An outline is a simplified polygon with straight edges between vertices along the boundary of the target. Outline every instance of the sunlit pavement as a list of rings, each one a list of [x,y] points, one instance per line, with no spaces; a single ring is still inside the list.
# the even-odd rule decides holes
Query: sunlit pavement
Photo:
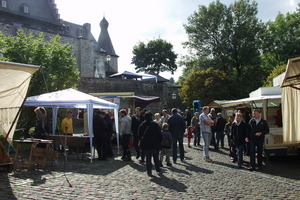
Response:
[[[262,170],[251,172],[246,169],[249,158],[245,158],[245,169],[239,169],[235,163],[231,163],[226,149],[222,149],[218,151],[210,151],[213,163],[208,163],[203,160],[203,155],[202,148],[196,147],[189,148],[185,144],[186,158],[185,162],[178,161],[171,167],[164,167],[163,174],[159,176],[154,169],[152,178],[148,177],[145,171],[145,165],[136,160],[133,154],[131,162],[121,161],[120,155],[108,161],[99,161],[95,159],[92,164],[87,158],[82,159],[74,155],[68,156],[68,162],[64,162],[63,156],[59,156],[59,160],[55,163],[53,167],[47,167],[46,170],[38,169],[28,171],[19,169],[12,173],[8,174],[2,171],[0,174],[0,199],[115,199],[300,199],[300,163],[299,158],[278,158],[272,159],[266,164]]]

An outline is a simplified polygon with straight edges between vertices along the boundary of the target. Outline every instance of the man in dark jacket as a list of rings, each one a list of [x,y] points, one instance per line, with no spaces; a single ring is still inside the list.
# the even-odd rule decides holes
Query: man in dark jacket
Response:
[[[183,138],[185,130],[185,123],[184,118],[177,114],[177,110],[178,109],[174,108],[172,110],[172,115],[169,119],[168,122],[169,126],[169,130],[172,135],[173,141],[173,162],[176,163],[177,159],[177,142],[179,143],[180,157],[181,161],[184,161],[184,155]]]
[[[131,117],[132,121],[132,125],[131,127],[133,135],[134,141],[134,146],[137,156],[136,154],[136,159],[138,159],[141,155],[141,151],[138,145],[139,139],[138,135],[138,131],[140,124],[144,121],[144,117],[141,112],[142,111],[140,107],[136,107],[135,109],[135,113],[137,113]],[[142,155],[142,160],[144,160],[144,155]]]
[[[261,115],[261,111],[259,109],[255,109],[253,112],[253,117],[249,122],[250,130],[249,134],[250,144],[250,164],[251,166],[250,171],[255,170],[256,165],[255,160],[255,155],[257,152],[257,165],[260,170],[262,167],[262,160],[263,146],[265,135],[269,133],[269,127],[266,120],[262,119]]]
[[[94,117],[93,124],[94,139],[96,148],[98,153],[98,159],[101,160],[105,160],[107,159],[108,149],[107,139],[108,135],[108,126],[105,120],[106,113],[102,111],[97,111]]]
[[[226,124],[226,120],[223,118],[221,113],[218,113],[217,116],[215,128],[216,134],[217,143],[216,141],[217,150],[219,148],[219,144],[221,141],[221,147],[224,148],[224,129]]]
[[[247,138],[249,134],[248,133],[249,127],[248,129],[248,124],[244,121],[243,121],[241,113],[237,113],[235,119],[237,119],[233,122],[231,130],[231,134],[230,134],[232,142],[233,142],[233,162],[238,161],[238,167],[241,168],[243,163],[243,153],[245,144],[248,139]]]
[[[152,121],[152,114],[153,113],[149,112],[145,114],[145,120],[140,126],[138,132],[140,140],[140,146],[143,152],[145,153],[146,157],[146,167],[148,176],[152,177],[152,164],[151,160],[153,156],[153,158],[155,166],[157,172],[160,173],[161,171],[159,160],[159,151],[161,147],[161,143],[162,137],[161,130],[160,126],[156,123]]]

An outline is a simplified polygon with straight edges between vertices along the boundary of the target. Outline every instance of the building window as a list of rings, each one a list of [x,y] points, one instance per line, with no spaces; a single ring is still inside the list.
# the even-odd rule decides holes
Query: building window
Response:
[[[6,8],[7,8],[7,1],[6,0],[2,0],[1,3],[1,7]]]
[[[21,9],[23,12],[28,14],[29,12],[29,7],[27,5],[23,5],[22,4]]]
[[[24,6],[24,13],[29,13],[29,7],[28,6]]]

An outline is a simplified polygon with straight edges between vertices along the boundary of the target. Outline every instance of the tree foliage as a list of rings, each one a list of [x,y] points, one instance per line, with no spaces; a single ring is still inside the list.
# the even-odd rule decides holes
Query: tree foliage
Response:
[[[0,36],[0,51],[2,56],[0,59],[7,61],[44,66],[44,69],[40,70],[33,75],[30,85],[29,91],[29,95],[34,95],[68,88],[76,86],[79,80],[79,73],[76,67],[76,60],[74,59],[72,47],[68,44],[59,44],[60,38],[58,35],[53,37],[49,41],[45,41],[43,33],[36,37],[31,33],[26,35],[22,29],[19,29],[16,36],[6,36],[2,34]]]
[[[255,89],[263,83],[268,72],[260,66],[261,35],[265,25],[257,18],[257,2],[250,3],[249,0],[239,0],[227,7],[218,0],[211,3],[208,7],[200,5],[199,9],[188,18],[188,23],[184,25],[188,36],[188,40],[184,45],[189,48],[191,55],[189,59],[183,60],[187,73],[183,72],[182,82],[190,72],[211,68],[220,70],[226,74],[232,82],[227,84],[237,85],[230,91],[233,97],[238,98],[248,95],[249,92]]]
[[[268,76],[264,85],[266,87],[272,87],[273,85],[273,78],[277,77],[278,76],[286,71],[286,65],[283,65],[279,66],[273,69],[269,76]]]
[[[147,42],[149,43],[140,42],[136,45],[135,45],[133,49],[133,53],[134,55],[131,62],[137,66],[135,68],[137,72],[144,72],[148,73],[153,72],[157,74],[161,72],[168,71],[172,73],[172,74],[176,71],[177,67],[176,62],[177,55],[173,50],[173,45],[170,43],[162,39],[157,39]]]
[[[29,88],[29,96],[41,94],[46,92],[50,92],[68,88],[75,88],[79,80],[79,73],[76,67],[76,60],[74,59],[72,47],[68,44],[60,44],[60,36],[55,36],[46,41],[43,34],[36,36],[31,33],[26,35],[22,29],[18,29],[16,36],[6,36],[0,33],[0,60],[29,64],[32,64],[45,67],[38,71],[32,77]],[[24,127],[28,129],[34,126],[35,120],[35,115],[31,108],[23,108],[21,116],[18,122],[20,127]]]
[[[229,99],[233,98],[229,95],[230,87],[230,83],[229,85],[230,80],[226,74],[222,71],[217,69],[217,70],[210,68],[205,70],[193,72],[185,79],[180,90],[180,95],[184,102],[188,104],[192,102],[192,101],[196,99],[200,99],[204,104],[204,105],[209,103],[214,100]]]
[[[264,33],[263,54],[262,58],[263,64],[266,68],[272,69],[278,66],[285,65],[288,59],[300,56],[300,23],[299,25],[300,17],[300,11],[299,4],[296,12],[284,14],[279,13],[276,18],[274,22],[268,22],[266,30]]]

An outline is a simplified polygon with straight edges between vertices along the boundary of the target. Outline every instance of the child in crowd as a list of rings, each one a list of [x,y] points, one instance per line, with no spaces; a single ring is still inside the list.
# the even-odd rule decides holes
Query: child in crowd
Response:
[[[160,153],[160,166],[163,167],[162,161],[163,163],[163,157],[166,156],[166,160],[167,166],[172,166],[172,164],[170,162],[170,158],[172,147],[172,136],[170,132],[168,131],[169,129],[169,125],[167,123],[163,123],[162,128],[162,135],[161,148],[162,146]]]
[[[188,141],[188,147],[191,148],[190,144],[191,140],[192,137],[193,139],[193,132],[194,128],[193,130],[192,126],[190,126],[186,129],[186,133]]]

